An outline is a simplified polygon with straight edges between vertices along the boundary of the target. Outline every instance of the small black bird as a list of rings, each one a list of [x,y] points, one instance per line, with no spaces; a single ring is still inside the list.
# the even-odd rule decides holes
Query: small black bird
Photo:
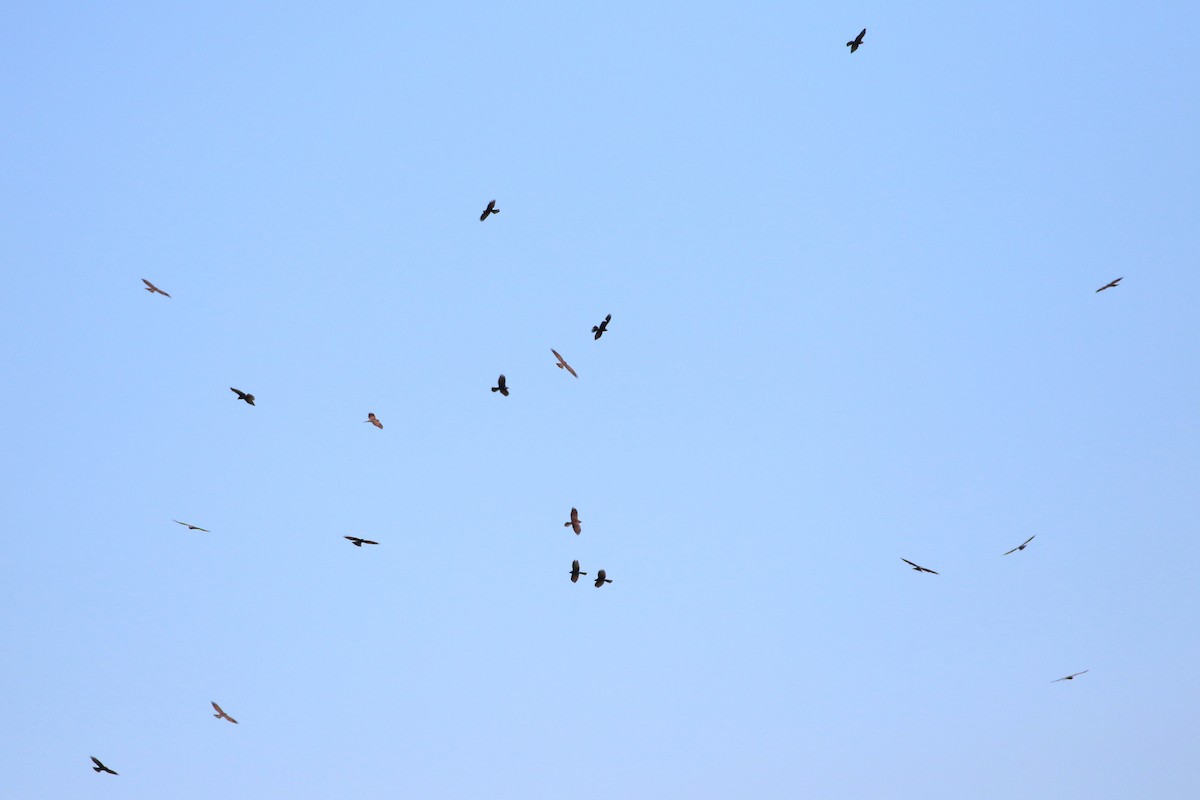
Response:
[[[601,588],[606,583],[612,583],[612,580],[606,578],[606,571],[602,569],[598,571],[594,584],[595,588]]]
[[[190,530],[200,531],[205,532],[211,532],[206,529],[184,522],[176,520],[171,520],[179,524],[185,526]]]
[[[587,572],[580,572],[580,564],[578,560],[574,560],[572,563],[572,570],[570,574],[572,583],[576,583],[580,575],[587,575]]]
[[[1036,535],[1030,537],[1023,543],[1017,547],[1003,554],[1003,555],[1007,555],[1020,550],[1024,550]]]
[[[239,400],[243,400],[253,407],[255,404],[253,395],[245,393],[230,386],[231,391],[237,394]]]
[[[913,569],[918,571],[925,572],[933,574],[940,574],[936,572],[918,565],[912,562],[907,559],[901,559],[910,565],[911,565]]]
[[[490,388],[492,392],[499,392],[504,396],[509,396],[509,391],[506,385],[506,378],[502,373],[498,380],[498,386]]]
[[[496,214],[500,213],[500,209],[496,208],[496,200],[492,199],[480,216],[480,222],[484,221],[492,214]]]
[[[360,547],[364,544],[373,545],[378,545],[378,542],[348,535],[343,537],[353,543],[355,547]]]
[[[856,38],[846,43],[846,47],[850,47],[850,52],[854,53],[863,42],[866,31],[865,27],[858,35]]]
[[[368,414],[368,419],[363,422],[369,422],[379,429],[383,429],[383,426],[376,416],[373,412]]]
[[[1110,288],[1116,288],[1119,282],[1123,280],[1123,276],[1118,278],[1103,286],[1096,290],[1096,294]]]
[[[1066,676],[1062,678],[1057,679],[1051,682],[1057,682],[1067,680],[1072,680],[1076,677],[1080,675],[1084,674],[1090,670],[1084,670],[1084,671]]]
[[[103,771],[115,775],[120,774],[110,769],[94,756],[89,756],[96,766],[93,767],[93,770],[98,773]]]
[[[164,291],[163,291],[147,280],[143,278],[143,281],[146,285],[146,291],[152,293],[156,293],[161,294],[169,298],[172,297]]]
[[[564,526],[570,526],[577,535],[581,533],[581,521],[579,517],[577,509],[573,507],[570,513],[570,520],[564,523]]]
[[[598,341],[607,330],[608,323],[611,321],[611,314],[608,314],[600,325],[597,326],[593,326],[592,331],[595,334],[594,339]]]

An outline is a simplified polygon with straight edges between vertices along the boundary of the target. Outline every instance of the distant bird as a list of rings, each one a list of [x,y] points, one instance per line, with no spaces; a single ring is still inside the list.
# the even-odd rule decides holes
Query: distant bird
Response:
[[[161,294],[169,298],[171,297],[169,294],[163,291],[147,280],[143,278],[143,281],[146,285],[146,291],[152,293],[156,293]]]
[[[572,563],[572,570],[570,574],[571,582],[576,583],[580,575],[587,575],[587,572],[580,572],[580,564],[578,560],[574,560]]]
[[[238,395],[237,400],[243,400],[253,407],[255,404],[253,394],[248,394],[232,387],[229,388]]]
[[[598,341],[607,330],[608,323],[611,321],[611,314],[608,314],[600,325],[597,326],[593,326],[592,331],[595,334],[594,339]]]
[[[211,532],[206,529],[201,528],[197,526],[192,525],[188,523],[175,520],[171,520],[179,524],[185,526],[190,530],[193,530],[205,532]]]
[[[863,42],[866,32],[866,27],[858,35],[856,38],[846,43],[846,47],[850,47],[850,52],[854,53]]]
[[[570,526],[577,535],[581,533],[581,521],[579,518],[577,509],[573,507],[570,513],[570,520],[564,524],[564,526]]]
[[[504,396],[509,396],[509,391],[506,385],[506,378],[502,373],[498,380],[498,386],[490,388],[492,392],[499,392]]]
[[[500,209],[496,208],[496,200],[492,199],[480,216],[480,222],[484,221],[491,215],[500,213]]]
[[[558,360],[557,366],[561,369],[565,369],[576,378],[578,377],[575,371],[563,358],[557,351],[551,348],[551,351]]]
[[[96,773],[102,772],[106,772],[110,774],[117,775],[119,774],[106,766],[94,756],[89,756],[95,765],[93,769]]]
[[[1084,670],[1084,671],[1066,676],[1062,678],[1057,679],[1051,682],[1057,682],[1065,680],[1072,680],[1076,677],[1080,675],[1084,674],[1090,670]]]
[[[601,588],[606,583],[612,583],[612,580],[606,578],[606,571],[602,569],[598,571],[594,584],[595,588]]]
[[[363,422],[369,422],[379,429],[383,430],[383,426],[374,413],[368,413],[368,419]]]
[[[1118,278],[1103,286],[1096,290],[1096,294],[1110,288],[1116,288],[1119,282],[1123,280],[1123,276]]]
[[[214,700],[211,704],[217,712],[214,716],[219,719],[224,719],[234,724],[238,724],[237,720],[231,717],[225,712],[221,708]]]
[[[1024,550],[1036,535],[1030,537],[1023,543],[1017,547],[1003,554],[1003,555],[1007,555],[1020,550]]]
[[[373,545],[378,545],[378,542],[348,535],[343,537],[352,542],[356,547],[360,547],[364,544]]]
[[[911,565],[914,570],[934,574],[940,574],[936,572],[918,565],[912,562],[907,559],[901,559],[910,565]]]

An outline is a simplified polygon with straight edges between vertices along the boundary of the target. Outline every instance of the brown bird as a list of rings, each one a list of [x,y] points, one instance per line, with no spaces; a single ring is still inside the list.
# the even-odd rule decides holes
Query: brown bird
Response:
[[[578,377],[574,369],[569,365],[557,351],[551,348],[551,351],[559,362],[555,365],[561,369],[565,369],[576,378]]]
[[[1066,676],[1062,678],[1057,679],[1051,682],[1057,682],[1067,680],[1072,680],[1076,677],[1080,675],[1084,674],[1090,670],[1084,670],[1084,671]]]
[[[936,572],[918,565],[912,562],[907,559],[901,559],[910,565],[911,565],[913,569],[918,571],[925,572],[933,574],[940,574]]]
[[[1017,547],[1003,554],[1003,555],[1007,555],[1017,551],[1022,550],[1029,544],[1036,535],[1030,537],[1023,543]]]
[[[607,330],[608,323],[611,321],[611,314],[608,314],[599,326],[593,326],[592,331],[595,334],[594,339],[598,341]]]
[[[865,27],[858,35],[856,38],[846,43],[846,47],[850,47],[850,52],[854,53],[863,42],[866,31]]]
[[[219,705],[214,700],[211,704],[217,712],[214,716],[219,719],[224,719],[234,724],[238,724],[237,720],[233,718],[223,711]]]
[[[606,583],[612,583],[612,580],[606,578],[606,571],[602,569],[598,571],[594,584],[595,588],[601,588]]]
[[[1123,276],[1112,281],[1096,290],[1096,294],[1110,288],[1116,288],[1118,284],[1123,278]]]
[[[577,509],[573,507],[570,513],[570,520],[564,524],[564,526],[570,526],[577,535],[581,533],[581,521],[579,518]]]
[[[506,385],[506,378],[502,373],[498,380],[498,386],[490,388],[492,392],[499,392],[504,396],[509,396],[509,391]]]
[[[363,422],[369,422],[379,429],[383,430],[383,426],[374,413],[368,413],[368,419]]]
[[[206,529],[201,528],[197,526],[192,525],[188,523],[175,520],[171,520],[179,524],[185,526],[190,530],[193,530],[205,532],[211,532]]]
[[[373,545],[378,545],[378,542],[348,535],[343,537],[352,542],[356,547],[360,547],[364,544]]]
[[[229,388],[238,396],[237,400],[243,400],[253,407],[255,404],[253,394],[248,394],[232,387]]]
[[[146,291],[152,293],[158,293],[170,298],[169,294],[163,291],[147,280],[143,278],[143,281],[146,285]]]
[[[480,216],[480,222],[484,221],[492,214],[496,214],[500,213],[500,209],[496,208],[496,200],[492,199],[488,204]]]
[[[587,572],[580,572],[580,564],[578,560],[574,560],[572,563],[572,570],[570,574],[571,580],[572,583],[576,583],[580,575],[587,575]]]
[[[98,773],[103,771],[115,775],[120,774],[110,769],[94,756],[89,756],[96,766],[93,767],[93,770]]]

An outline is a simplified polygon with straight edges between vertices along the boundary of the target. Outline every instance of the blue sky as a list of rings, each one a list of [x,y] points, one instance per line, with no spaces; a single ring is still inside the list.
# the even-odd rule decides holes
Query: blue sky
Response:
[[[1200,790],[1193,768],[1198,470],[1197,59],[1186,38],[1200,12],[1181,3],[977,6],[958,4],[490,4],[128,3],[13,3],[0,36],[2,192],[5,490],[2,626],[9,723],[0,762],[12,797],[233,798],[690,797],[1179,798]],[[614,579],[602,590],[566,579],[574,558]],[[575,505],[585,523],[578,538],[561,525]],[[578,381],[554,367],[553,347],[578,369]],[[866,44],[851,57],[843,44],[866,25]],[[589,329],[611,312],[610,333],[596,343]],[[254,409],[235,401],[230,385],[256,394]],[[477,215],[492,197],[503,212],[481,224]],[[95,776],[89,754],[122,773]],[[487,391],[504,371],[512,396]],[[211,717],[213,699],[241,723]],[[347,533],[382,542],[354,549]],[[915,574],[901,557],[941,572]],[[173,295],[149,296],[142,277]]]

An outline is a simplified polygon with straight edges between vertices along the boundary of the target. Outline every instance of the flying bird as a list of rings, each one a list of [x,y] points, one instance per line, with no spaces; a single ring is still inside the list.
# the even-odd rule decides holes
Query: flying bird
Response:
[[[1103,286],[1096,290],[1096,294],[1110,288],[1116,288],[1119,282],[1123,280],[1123,276],[1118,278]]]
[[[156,293],[161,294],[169,298],[171,297],[169,294],[163,291],[147,280],[143,278],[143,281],[146,285],[146,291],[147,291],[153,294]]]
[[[205,532],[211,532],[206,529],[183,522],[176,520],[171,520],[179,524],[185,526],[190,530],[193,530]]]
[[[1017,547],[1003,554],[1003,555],[1007,555],[1020,550],[1024,550],[1036,535],[1030,537],[1023,543]]]
[[[1076,673],[1057,679],[1051,682],[1057,682],[1065,680],[1072,680],[1076,677],[1080,675],[1084,674],[1090,670],[1084,670],[1084,671]]]
[[[606,578],[606,571],[602,569],[598,571],[594,584],[595,588],[601,588],[606,583],[612,583],[612,580]]]
[[[578,560],[574,560],[572,563],[572,570],[570,574],[571,582],[576,583],[580,575],[587,575],[587,572],[580,572],[580,564]]]
[[[492,199],[488,204],[480,216],[480,222],[484,221],[491,215],[500,213],[500,209],[496,208],[496,200]]]
[[[936,572],[918,565],[912,562],[907,559],[901,559],[910,565],[911,565],[914,570],[934,574],[940,574]]]
[[[509,396],[509,391],[506,385],[506,378],[502,373],[498,380],[498,386],[490,388],[492,392],[499,392],[504,396]]]
[[[255,404],[253,395],[245,393],[230,386],[231,391],[237,394],[237,400],[243,400],[253,407]]]
[[[593,326],[592,331],[595,334],[594,339],[598,341],[607,330],[608,323],[611,321],[611,314],[608,314],[600,325],[597,326]]]
[[[850,52],[854,53],[863,42],[866,32],[866,27],[858,35],[856,38],[846,43],[846,47],[850,47]]]
[[[120,774],[105,766],[99,759],[93,756],[89,756],[95,765],[93,769],[96,773],[102,772],[106,772],[110,774],[116,775]]]
[[[575,371],[563,358],[557,351],[551,348],[551,351],[558,360],[557,366],[561,369],[565,369],[576,378],[578,377]]]
[[[224,719],[234,724],[238,724],[237,720],[231,717],[225,712],[221,708],[214,700],[211,704],[217,712],[214,716],[219,719]]]
[[[369,422],[379,429],[383,430],[383,426],[374,413],[368,413],[368,419],[363,422]]]
[[[343,537],[352,542],[356,547],[360,547],[364,544],[373,545],[378,545],[378,542],[348,535]]]
[[[564,526],[570,526],[577,535],[581,533],[581,521],[579,518],[577,509],[573,507],[570,513],[570,520],[564,524]]]

